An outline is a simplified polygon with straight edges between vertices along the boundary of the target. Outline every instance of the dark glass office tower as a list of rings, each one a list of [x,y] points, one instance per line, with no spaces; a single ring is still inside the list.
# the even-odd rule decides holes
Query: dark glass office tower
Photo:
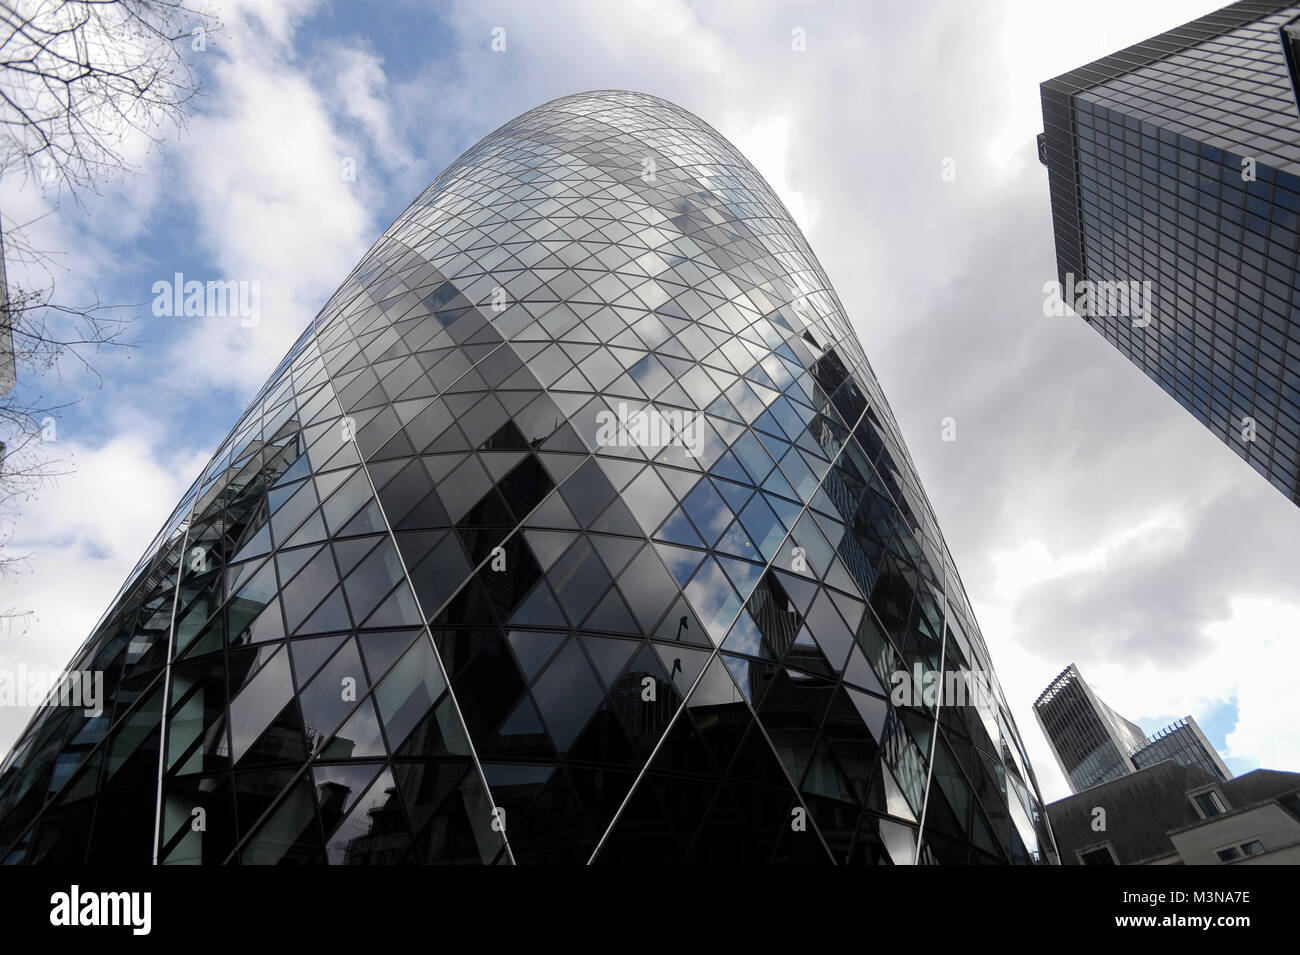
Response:
[[[1034,703],[1035,716],[1072,791],[1076,793],[1091,786],[1117,778],[1134,771],[1128,758],[1145,744],[1146,738],[1140,728],[1113,711],[1095,694],[1074,665],[1070,664],[1052,682]]]
[[[837,298],[800,232],[759,174],[710,127],[661,99],[602,91],[557,100],[515,119],[468,150],[401,215],[348,277],[272,375],[158,536],[70,668],[104,672],[108,702],[98,718],[71,706],[42,708],[0,771],[0,857],[8,862],[315,863],[1033,863],[1055,858],[1031,770],[1003,697],[890,703],[891,675],[906,670],[989,675],[989,656],[896,424]]]
[[[1093,786],[1116,779],[1165,760],[1172,760],[1184,766],[1196,766],[1218,780],[1230,779],[1232,775],[1193,718],[1188,716],[1147,738],[1139,727],[1116,713],[1100,699],[1082,677],[1075,665],[1071,664],[1056,677],[1034,703],[1035,716],[1072,791],[1078,793]]]
[[[1281,28],[1300,13],[1300,5],[1244,1],[1046,82],[1041,87],[1045,129],[1039,140],[1040,157],[1048,167],[1059,285],[1080,307],[1076,310],[1117,348],[1293,501],[1300,503],[1300,291],[1296,268],[1300,242],[1300,114]],[[1116,283],[1120,292],[1144,298],[1140,308],[1126,307]]]

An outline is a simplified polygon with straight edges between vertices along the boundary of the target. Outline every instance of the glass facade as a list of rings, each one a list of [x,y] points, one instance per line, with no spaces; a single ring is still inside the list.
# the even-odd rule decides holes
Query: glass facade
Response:
[[[1149,284],[1149,311],[1142,316],[1086,307],[1079,312],[1110,342],[1288,497],[1300,504],[1300,287],[1296,267],[1300,244],[1300,114],[1280,28],[1300,12],[1300,5],[1269,2],[1242,2],[1042,84],[1045,131],[1038,146],[1049,173],[1059,281],[1064,288],[1084,282]]]
[[[892,676],[915,668],[965,678],[992,671],[988,653],[897,426],[829,282],[788,213],[755,170],[711,128],[675,106],[646,95],[608,91],[561,98],[521,116],[481,140],[434,181],[380,238],[284,359],[169,520],[69,669],[104,673],[108,703],[97,718],[67,705],[42,707],[0,770],[0,855],[6,862],[219,863],[1032,863],[1056,860],[1031,768],[1001,692],[960,705],[945,699],[890,702]]]

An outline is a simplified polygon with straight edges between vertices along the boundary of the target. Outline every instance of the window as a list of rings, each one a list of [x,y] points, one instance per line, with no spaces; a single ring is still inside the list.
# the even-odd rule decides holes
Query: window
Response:
[[[1245,843],[1234,846],[1230,846],[1217,850],[1215,854],[1221,862],[1230,862],[1244,857],[1263,854],[1266,850],[1262,842],[1258,839],[1254,839]]]
[[[1300,792],[1295,793],[1291,793],[1278,799],[1278,802],[1283,808],[1294,816],[1300,819]]]
[[[1078,857],[1081,865],[1116,865],[1117,863],[1110,845],[1108,842],[1100,846],[1079,852]]]
[[[1223,800],[1215,790],[1208,790],[1197,794],[1192,794],[1191,798],[1202,818],[1208,818],[1222,814],[1227,811]]]

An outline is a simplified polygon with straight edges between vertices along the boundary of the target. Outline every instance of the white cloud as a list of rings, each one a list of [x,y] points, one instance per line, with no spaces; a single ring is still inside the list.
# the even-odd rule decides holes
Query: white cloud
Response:
[[[305,75],[281,57],[269,56],[232,24],[235,39],[214,70],[213,108],[195,121],[177,149],[183,210],[193,210],[195,239],[219,273],[187,278],[260,282],[261,322],[254,328],[243,328],[238,320],[217,317],[190,320],[197,326],[174,346],[172,386],[229,387],[245,394],[257,387],[361,255],[376,230],[360,185],[343,178],[343,161],[356,151],[337,133],[330,103]],[[174,269],[162,260],[159,278],[170,279]]]
[[[365,137],[355,145],[379,168],[407,167],[416,163],[410,143],[403,135],[394,112],[394,91],[390,86],[385,72],[383,59],[364,49],[332,44],[316,59],[319,75],[330,99],[337,103],[340,115],[358,124]]]
[[[812,229],[813,217],[803,194],[792,186],[787,160],[790,132],[788,119],[778,116],[772,119],[732,135],[731,142],[756,168],[777,194],[800,229],[806,233]]]
[[[267,41],[272,45],[283,47],[291,40],[294,29],[307,15],[320,6],[319,0],[218,0],[213,9],[226,29],[217,34],[216,42],[221,45],[233,35],[235,42],[243,44],[261,44]]]
[[[1218,649],[1215,659],[1207,662],[1206,684],[1229,674],[1230,688],[1238,705],[1238,722],[1227,738],[1227,755],[1251,760],[1266,768],[1294,771],[1300,766],[1300,738],[1294,728],[1300,724],[1300,693],[1296,692],[1300,672],[1300,607],[1257,597],[1233,601],[1232,620],[1209,628]]]

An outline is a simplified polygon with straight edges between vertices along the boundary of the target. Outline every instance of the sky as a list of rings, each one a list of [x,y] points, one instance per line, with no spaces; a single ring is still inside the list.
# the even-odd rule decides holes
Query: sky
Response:
[[[1300,772],[1300,697],[1289,684],[1300,669],[1300,511],[1077,317],[1045,317],[1043,284],[1056,277],[1046,170],[1036,160],[1041,81],[1214,10],[1220,3],[1170,0],[985,0],[803,4],[770,2],[464,3],[226,0],[212,4],[224,26],[189,55],[204,87],[183,127],[125,145],[134,168],[75,205],[12,178],[0,182],[5,220],[32,220],[35,244],[60,251],[59,291],[70,299],[142,303],[127,335],[136,345],[96,356],[97,379],[68,364],[20,386],[51,401],[76,402],[59,417],[51,452],[72,468],[22,509],[9,549],[27,557],[0,585],[0,609],[29,614],[0,635],[0,667],[60,670],[84,640],[172,509],[282,355],[382,231],[442,169],[485,134],[527,109],[571,92],[617,87],[668,98],[713,125],[752,161],[786,203],[830,277],[890,401],[962,577],[1047,801],[1069,794],[1030,708],[1052,677],[1073,661],[1108,704],[1149,733],[1191,713],[1236,774],[1260,767]],[[180,272],[188,279],[260,282],[260,320],[153,316],[153,285]],[[7,751],[32,714],[23,707],[0,707],[0,751]],[[943,441],[943,419],[954,418],[957,440]],[[504,30],[505,50],[491,50],[495,29]]]

